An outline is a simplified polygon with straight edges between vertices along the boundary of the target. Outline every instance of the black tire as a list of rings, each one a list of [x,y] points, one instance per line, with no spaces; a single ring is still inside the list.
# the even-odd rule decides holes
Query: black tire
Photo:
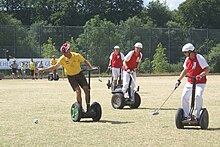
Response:
[[[113,94],[111,101],[112,107],[116,109],[123,109],[123,108],[125,104],[125,100],[123,94],[119,93],[115,93],[117,94]]]
[[[82,106],[77,102],[76,102],[72,105],[71,110],[71,117],[72,121],[77,122],[79,122],[82,116]]]
[[[176,111],[175,119],[176,127],[179,129],[183,129],[184,128],[184,124],[183,126],[182,121],[184,117],[184,112],[182,108],[178,108],[177,113]]]
[[[101,105],[97,102],[93,102],[91,106],[91,108],[96,114],[96,115],[92,117],[93,121],[99,121],[101,119],[102,113]]]
[[[206,108],[202,108],[201,112],[202,110],[202,112],[200,116],[199,124],[200,124],[201,129],[207,129],[209,124],[209,116],[208,112]]]
[[[60,80],[59,79],[59,75],[57,73],[56,76],[54,79],[56,81]]]
[[[53,75],[51,74],[48,75],[48,80],[51,81],[53,80]]]
[[[141,99],[139,94],[135,92],[134,95],[134,103],[130,105],[130,108],[134,109],[139,107],[141,103]]]

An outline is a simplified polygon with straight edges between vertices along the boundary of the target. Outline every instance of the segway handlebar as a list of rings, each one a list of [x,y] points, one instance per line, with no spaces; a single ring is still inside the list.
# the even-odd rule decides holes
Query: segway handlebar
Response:
[[[84,72],[85,71],[95,71],[99,69],[98,67],[94,67],[96,68],[89,69],[85,69],[81,70]]]

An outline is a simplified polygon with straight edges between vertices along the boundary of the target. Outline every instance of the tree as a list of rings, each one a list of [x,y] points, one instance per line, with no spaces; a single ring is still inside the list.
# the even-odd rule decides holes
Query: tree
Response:
[[[147,58],[146,57],[142,63],[141,62],[140,69],[140,73],[147,73],[145,72],[150,73],[151,71],[151,63],[149,59]]]
[[[171,20],[172,16],[171,18],[171,13],[168,7],[167,5],[166,7],[166,3],[160,3],[160,1],[159,0],[155,1],[151,1],[148,6],[146,11],[147,11],[146,13],[147,17],[152,18],[150,19],[154,22],[152,23],[158,27],[165,27],[167,22]]]
[[[58,56],[59,54],[60,53],[56,50],[54,45],[56,45],[52,42],[52,38],[49,37],[47,43],[44,43],[42,49],[43,47],[43,51],[42,56],[45,58],[51,58],[52,55],[54,55]]]
[[[115,34],[115,25],[109,21],[100,19],[99,16],[95,16],[95,17],[86,22],[86,24],[84,27],[84,32],[81,34],[79,36],[76,41],[78,45],[78,47],[82,48],[82,50],[86,52],[88,56],[88,58],[94,65],[102,67],[100,68],[105,70],[108,64],[108,57],[111,52],[112,52],[110,48],[109,49],[111,40],[113,42],[117,41],[114,39],[117,38],[117,34]]]
[[[219,29],[220,27],[220,5],[219,0],[187,0],[181,4],[180,5],[178,9],[179,9],[179,14],[181,23],[185,26],[187,27],[202,28]]]
[[[218,44],[214,47],[213,47],[208,55],[208,61],[211,67],[211,71],[214,72],[220,72],[220,43]]]
[[[153,57],[153,61],[151,61],[154,74],[155,73],[163,73],[168,71],[168,63],[166,55],[164,52],[165,48],[163,48],[161,43],[159,43],[157,47],[156,51]]]

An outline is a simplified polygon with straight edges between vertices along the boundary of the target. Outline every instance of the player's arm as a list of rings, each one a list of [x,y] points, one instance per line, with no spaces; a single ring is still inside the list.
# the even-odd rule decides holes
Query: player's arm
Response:
[[[130,60],[133,52],[131,50],[124,58],[123,62],[123,66],[127,69],[128,69],[128,67],[126,63],[126,62]]]
[[[200,74],[202,77],[206,76],[209,72],[210,71],[210,67],[208,66],[204,68],[202,73]]]
[[[197,57],[199,64],[203,70],[201,74],[200,72],[200,76],[203,77],[207,75],[209,73],[210,69],[209,65],[208,64],[203,56],[197,54]]]
[[[89,67],[92,69],[93,67],[89,61],[88,60],[84,60],[84,63]]]
[[[46,68],[39,68],[39,71],[44,71],[42,72],[47,71],[52,71],[58,68],[59,65],[55,64],[57,65],[52,65]]]
[[[188,71],[185,67],[180,74],[179,79],[178,77],[178,81],[180,81],[185,77],[188,72]]]

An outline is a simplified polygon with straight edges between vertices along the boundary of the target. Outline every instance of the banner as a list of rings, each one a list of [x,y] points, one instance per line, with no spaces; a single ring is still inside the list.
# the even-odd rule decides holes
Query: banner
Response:
[[[18,65],[18,68],[19,70],[21,66],[21,62],[24,61],[26,65],[27,70],[29,67],[30,58],[22,58],[10,59],[8,62],[7,59],[3,58],[0,58],[0,69],[11,69],[10,66],[13,62],[15,60]],[[49,67],[50,65],[50,60],[52,59],[38,58],[33,58],[33,62],[34,61],[37,68],[38,68],[38,63],[41,61],[43,61],[43,66],[45,67]],[[58,60],[57,58],[56,60]]]

